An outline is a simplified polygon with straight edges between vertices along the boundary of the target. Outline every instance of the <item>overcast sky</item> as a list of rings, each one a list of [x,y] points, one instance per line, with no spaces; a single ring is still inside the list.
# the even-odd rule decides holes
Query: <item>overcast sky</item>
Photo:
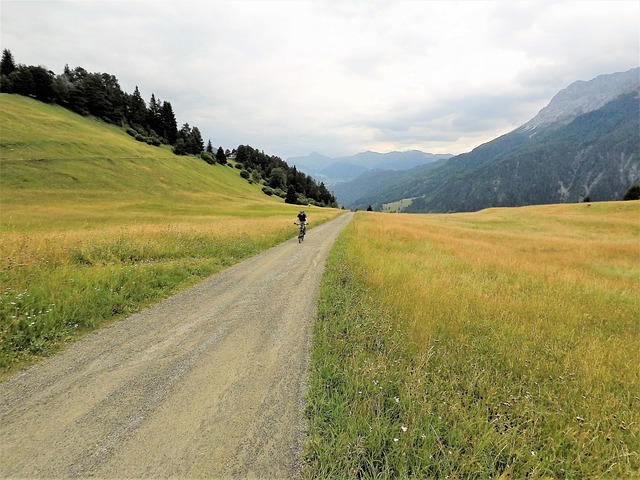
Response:
[[[284,159],[316,151],[334,157],[370,150],[381,152],[416,149],[432,153],[463,153],[515,128],[534,117],[556,93],[573,82],[637,67],[640,63],[640,1],[402,1],[380,0],[251,1],[211,0],[11,1],[1,0],[0,46],[11,51],[17,64],[42,65],[60,75],[66,65],[116,75],[123,90],[131,94],[137,84],[145,101],[152,95],[171,102],[179,125],[186,122],[199,128],[205,140],[230,150],[243,143]]]

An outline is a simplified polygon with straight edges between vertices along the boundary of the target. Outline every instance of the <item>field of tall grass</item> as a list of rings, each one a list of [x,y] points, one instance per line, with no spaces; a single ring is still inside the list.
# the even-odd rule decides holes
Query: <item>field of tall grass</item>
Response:
[[[310,430],[305,452],[305,476],[313,478],[638,478],[640,461],[640,201],[485,210],[477,213],[442,215],[400,215],[359,212],[340,237],[330,256],[321,291],[319,318],[315,326],[307,408]]]
[[[293,222],[299,208],[263,194],[259,185],[248,185],[236,169],[220,165],[212,166],[197,158],[175,156],[166,148],[156,148],[135,141],[122,130],[22,96],[0,95],[0,378],[34,360],[57,350],[67,342],[100,325],[125,316],[197,282],[223,268],[297,235]],[[339,215],[338,210],[307,207],[312,226]]]

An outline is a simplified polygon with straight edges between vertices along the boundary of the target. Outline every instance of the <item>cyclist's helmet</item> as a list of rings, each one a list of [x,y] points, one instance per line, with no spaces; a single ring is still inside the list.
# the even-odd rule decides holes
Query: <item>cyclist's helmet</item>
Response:
[[[304,210],[300,210],[300,214],[304,214],[305,213]]]

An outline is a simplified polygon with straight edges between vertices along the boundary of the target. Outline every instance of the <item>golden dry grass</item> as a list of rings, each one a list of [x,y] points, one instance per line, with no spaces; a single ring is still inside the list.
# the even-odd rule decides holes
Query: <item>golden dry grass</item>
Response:
[[[640,201],[485,210],[477,213],[442,215],[398,215],[361,212],[345,232],[329,265],[323,296],[322,322],[316,332],[317,365],[311,394],[318,430],[312,430],[311,464],[325,475],[343,467],[364,476],[496,477],[508,471],[519,478],[526,476],[613,478],[638,473],[640,458]],[[348,425],[346,433],[339,431],[339,424]]]

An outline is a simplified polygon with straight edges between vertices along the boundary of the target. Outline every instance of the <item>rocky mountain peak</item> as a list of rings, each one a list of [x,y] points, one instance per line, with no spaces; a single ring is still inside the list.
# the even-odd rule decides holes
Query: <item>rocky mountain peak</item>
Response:
[[[600,108],[621,95],[635,91],[640,91],[640,67],[628,71],[599,76],[589,81],[576,81],[555,95],[547,106],[542,109],[534,118],[518,129],[520,131],[528,131],[533,132],[538,129],[557,123],[562,124],[567,124],[580,115]]]

